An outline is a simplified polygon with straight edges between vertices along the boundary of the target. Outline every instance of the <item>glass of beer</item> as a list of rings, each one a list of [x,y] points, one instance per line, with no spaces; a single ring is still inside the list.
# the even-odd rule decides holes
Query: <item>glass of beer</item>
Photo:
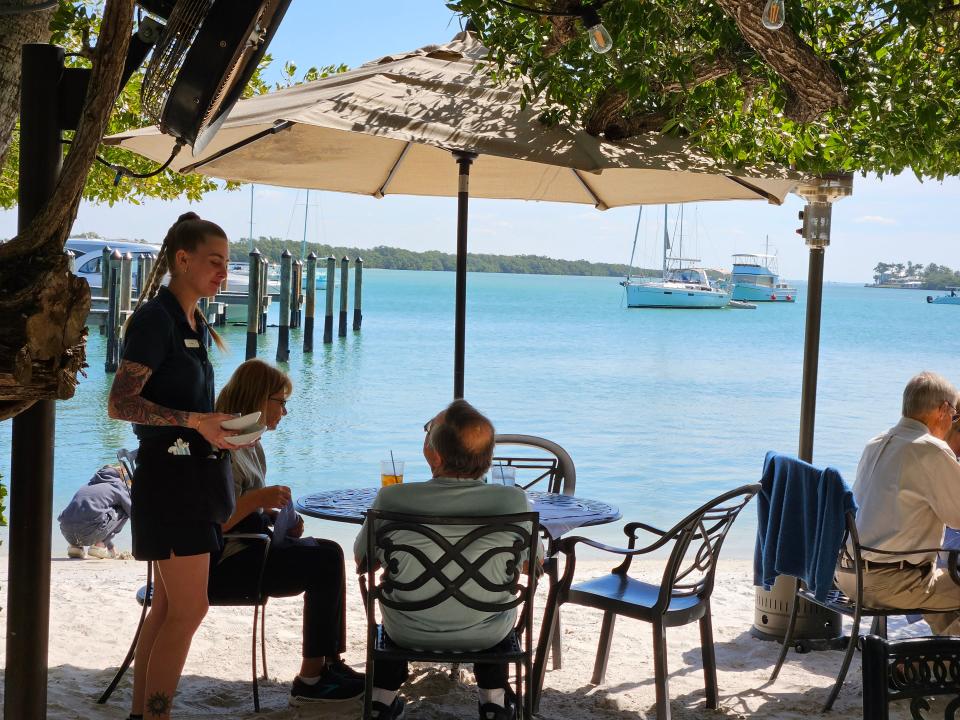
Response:
[[[384,486],[399,484],[403,482],[404,465],[404,461],[388,460],[382,460],[380,464],[381,468],[381,484]]]

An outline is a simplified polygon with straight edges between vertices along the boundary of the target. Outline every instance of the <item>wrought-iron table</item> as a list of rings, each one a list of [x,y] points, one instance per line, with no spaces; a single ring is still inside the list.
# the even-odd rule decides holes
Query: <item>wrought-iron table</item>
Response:
[[[526,491],[534,512],[539,512],[541,526],[551,539],[557,539],[574,528],[610,523],[620,519],[621,514],[615,506],[600,501],[553,493],[534,491]],[[343,489],[320,492],[299,498],[296,502],[297,510],[306,515],[321,519],[358,524],[363,522],[365,512],[370,508],[379,488],[375,487]]]

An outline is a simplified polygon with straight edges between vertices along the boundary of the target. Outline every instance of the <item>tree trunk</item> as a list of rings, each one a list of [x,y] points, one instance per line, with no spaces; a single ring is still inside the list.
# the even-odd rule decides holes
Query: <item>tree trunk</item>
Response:
[[[46,42],[51,34],[49,24],[55,8],[4,16],[0,25],[0,167],[3,167],[13,130],[19,114],[21,59],[21,46],[28,43]]]
[[[66,399],[72,397],[77,382],[76,376],[85,366],[86,319],[91,302],[87,282],[71,274],[63,250],[80,201],[83,187],[116,100],[132,27],[133,0],[107,0],[88,86],[91,90],[85,99],[79,124],[52,197],[27,228],[12,240],[0,246],[0,420],[14,416],[41,398]]]

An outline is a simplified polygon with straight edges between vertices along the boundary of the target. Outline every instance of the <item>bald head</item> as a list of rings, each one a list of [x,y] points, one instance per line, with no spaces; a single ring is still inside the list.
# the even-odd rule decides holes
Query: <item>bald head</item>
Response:
[[[495,439],[495,430],[489,419],[464,400],[456,400],[434,418],[430,425],[425,442],[425,452],[432,450],[438,457],[438,467],[434,468],[435,474],[464,478],[478,478],[485,474],[492,462]]]

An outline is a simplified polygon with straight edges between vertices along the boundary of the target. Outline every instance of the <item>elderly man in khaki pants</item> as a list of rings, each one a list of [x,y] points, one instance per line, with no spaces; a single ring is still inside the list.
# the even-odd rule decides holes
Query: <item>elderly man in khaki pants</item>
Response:
[[[896,425],[868,442],[858,466],[853,492],[859,508],[856,524],[862,545],[889,551],[939,548],[942,544],[946,526],[960,527],[960,461],[945,440],[953,423],[960,419],[960,392],[945,378],[933,372],[922,372],[911,379],[904,389],[901,420]],[[936,567],[937,553],[927,552],[895,557],[864,551],[864,603],[875,606],[957,611],[923,615],[936,635],[960,634],[960,585],[955,584],[948,573]],[[838,586],[850,597],[856,592],[856,577],[852,569],[841,564],[837,576]]]

